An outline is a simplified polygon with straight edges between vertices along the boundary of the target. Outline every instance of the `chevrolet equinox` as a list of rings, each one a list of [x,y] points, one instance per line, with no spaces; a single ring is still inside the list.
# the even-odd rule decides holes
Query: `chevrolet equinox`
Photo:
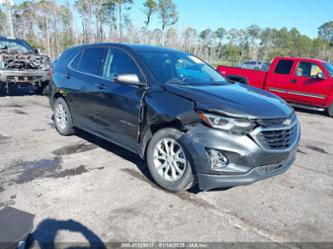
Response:
[[[151,175],[158,185],[169,191],[175,192],[185,190],[197,183],[202,191],[248,184],[285,172],[294,161],[300,137],[300,127],[295,113],[282,99],[268,92],[242,84],[228,81],[210,66],[197,57],[189,53],[177,50],[148,46],[121,44],[94,44],[74,47],[64,51],[52,67],[49,97],[51,106],[54,112],[54,120],[57,131],[64,136],[73,134],[76,128],[86,131],[132,151],[145,159]]]

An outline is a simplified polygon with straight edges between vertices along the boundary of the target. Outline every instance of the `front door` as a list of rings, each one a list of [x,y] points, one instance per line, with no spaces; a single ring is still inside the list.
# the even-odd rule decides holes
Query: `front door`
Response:
[[[294,60],[288,59],[282,59],[278,61],[278,62],[275,66],[275,67],[274,71],[268,73],[266,81],[265,90],[267,90],[279,96],[287,101],[292,101],[292,97],[289,93],[289,89],[293,87],[294,83],[293,79],[290,78],[291,74],[295,67],[295,65]]]
[[[96,82],[99,87],[98,93],[96,95],[97,110],[96,115],[96,123],[98,127],[98,131],[101,135],[106,136],[110,139],[134,151],[137,149],[137,144],[138,122],[140,111],[140,105],[141,99],[144,93],[144,88],[120,83],[114,80],[115,75],[128,74],[136,74],[143,83],[144,80],[143,75],[132,57],[124,50],[117,48],[110,48],[108,54],[104,68],[104,72],[103,79],[101,78]]]
[[[293,101],[303,104],[309,105],[322,106],[325,104],[327,96],[330,90],[331,85],[327,75],[326,74],[326,79],[321,79],[317,77],[318,73],[325,75],[321,64],[314,63],[300,60],[298,63],[297,67],[295,71],[294,78],[295,83],[291,90],[290,88],[289,94],[293,96]]]

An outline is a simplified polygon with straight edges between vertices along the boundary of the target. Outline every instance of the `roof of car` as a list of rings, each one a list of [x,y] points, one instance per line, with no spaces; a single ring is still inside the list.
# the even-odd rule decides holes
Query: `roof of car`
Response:
[[[96,43],[94,44],[90,44],[80,45],[76,47],[80,47],[84,48],[86,47],[105,46],[111,46],[130,49],[137,51],[156,51],[175,52],[186,52],[175,49],[149,45],[136,44],[122,43]]]
[[[277,57],[278,59],[297,60],[312,61],[320,62],[321,63],[326,61],[323,60],[314,58],[298,57],[284,56],[280,56],[282,57]]]
[[[17,38],[13,37],[10,37],[0,36],[0,39],[9,40],[14,40],[12,41],[19,40],[21,41],[22,39]]]

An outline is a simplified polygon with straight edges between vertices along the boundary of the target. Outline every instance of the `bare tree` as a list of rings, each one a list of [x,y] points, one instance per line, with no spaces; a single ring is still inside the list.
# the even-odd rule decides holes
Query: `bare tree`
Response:
[[[7,19],[6,16],[5,12],[0,8],[0,33],[4,34],[5,32],[5,28],[3,28],[7,25],[5,24]]]
[[[218,28],[215,32],[216,39],[217,37],[219,40],[219,46],[223,45],[222,44],[222,40],[225,38],[226,34],[226,30],[222,27]]]
[[[186,28],[182,35],[183,39],[183,49],[190,52],[194,53],[195,51],[196,44],[198,39],[198,33],[196,29],[189,27],[187,28]]]
[[[258,59],[258,44],[260,36],[261,30],[259,26],[257,25],[252,25],[248,27],[245,32],[246,32],[245,36],[247,40],[245,42],[247,43],[249,55],[250,58],[256,60]]]
[[[165,45],[168,47],[180,47],[179,36],[177,30],[174,28],[173,27],[169,28],[166,32],[166,41]]]
[[[325,23],[318,28],[318,36],[322,41],[322,48],[321,50],[322,58],[331,61],[332,57],[333,39],[333,21],[330,21]]]
[[[144,7],[143,11],[144,15],[145,13],[146,19],[145,23],[146,29],[150,23],[152,15],[156,13],[158,9],[158,5],[156,1],[154,0],[146,0],[143,4]]]
[[[117,7],[118,11],[118,22],[119,40],[122,41],[123,39],[123,25],[125,24],[129,24],[129,19],[127,14],[126,11],[129,11],[131,8],[132,3],[133,5],[133,0],[113,0],[115,3]]]
[[[164,31],[166,28],[171,26],[177,23],[179,19],[179,16],[176,5],[174,4],[172,0],[159,0],[158,7],[159,18],[161,23],[162,37],[162,42],[164,45]]]

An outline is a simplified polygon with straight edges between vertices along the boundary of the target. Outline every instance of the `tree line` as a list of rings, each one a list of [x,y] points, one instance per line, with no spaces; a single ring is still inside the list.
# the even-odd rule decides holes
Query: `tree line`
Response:
[[[177,48],[191,52],[212,64],[225,64],[236,65],[242,61],[249,60],[271,61],[275,56],[297,56],[319,58],[329,61],[333,61],[333,20],[318,27],[318,34],[317,38],[311,38],[299,32],[296,28],[288,29],[262,28],[257,25],[251,25],[244,29],[231,29],[227,30],[222,26],[216,30],[208,29],[198,31],[192,27],[188,27],[183,30],[176,29],[176,25],[181,14],[172,0],[145,0],[140,10],[145,15],[145,23],[139,27],[131,17],[134,0],[77,0],[71,4],[60,4],[54,1],[45,0],[25,1],[12,7],[11,9],[16,37],[26,39],[34,46],[43,50],[53,58],[57,57],[65,48],[79,44],[99,42],[123,42],[147,44]],[[7,11],[4,5],[0,5],[0,34],[8,35]],[[151,23],[154,19],[160,23],[160,28],[151,28]]]

